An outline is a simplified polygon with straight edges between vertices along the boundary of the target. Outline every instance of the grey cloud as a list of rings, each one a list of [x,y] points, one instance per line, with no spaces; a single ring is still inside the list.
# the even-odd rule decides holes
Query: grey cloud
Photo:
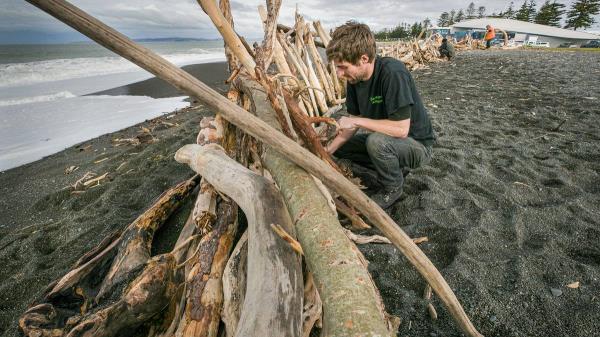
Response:
[[[211,21],[201,9],[195,0],[173,0],[169,1],[151,0],[106,0],[102,1],[90,0],[71,0],[74,4],[110,25],[134,38],[174,36],[215,38],[220,36]],[[326,28],[331,29],[351,19],[366,23],[375,31],[395,26],[403,22],[411,23],[428,18],[435,22],[441,12],[466,8],[471,1],[460,0],[438,1],[417,0],[395,1],[388,0],[378,1],[350,0],[307,0],[298,3],[298,9],[307,21],[320,20]],[[45,34],[54,33],[58,36],[62,34],[74,34],[70,28],[22,0],[3,0],[0,4],[0,34],[16,34],[20,31],[38,31]],[[235,0],[231,4],[237,33],[250,38],[261,37],[263,33],[256,6],[265,2],[260,0],[251,0],[247,1]],[[296,2],[284,2],[281,7],[279,21],[288,25],[293,25]],[[497,12],[508,7],[510,0],[489,0],[487,1],[474,1],[476,6],[485,5],[488,13]],[[521,5],[521,1],[515,1],[515,9]],[[568,5],[575,0],[561,1]]]

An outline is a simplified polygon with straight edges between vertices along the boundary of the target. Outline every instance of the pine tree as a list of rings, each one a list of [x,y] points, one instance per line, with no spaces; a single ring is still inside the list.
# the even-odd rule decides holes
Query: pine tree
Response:
[[[536,4],[534,0],[531,0],[529,6],[529,15],[528,20],[529,22],[533,22],[537,13],[536,6]]]
[[[465,15],[463,10],[461,8],[456,15],[455,20],[455,22],[460,22],[464,20],[465,19]]]
[[[523,21],[532,22],[535,16],[536,10],[536,5],[534,1],[535,0],[531,0],[528,4],[527,0],[525,0],[520,9],[516,12],[515,19]]]
[[[431,26],[431,20],[428,18],[427,18],[423,21],[422,26],[426,29]]]
[[[485,6],[482,6],[478,7],[478,18],[482,18],[486,16],[485,15],[486,7]]]
[[[453,9],[452,9],[449,14],[448,24],[449,26],[453,25],[456,21],[455,22],[456,11]]]
[[[420,34],[423,29],[422,23],[416,22],[410,27],[410,34],[412,37],[416,37]]]
[[[507,10],[504,12],[502,16],[503,18],[512,19],[515,17],[515,12],[513,8],[514,7],[514,3],[511,1],[509,6]]]
[[[572,28],[575,30],[578,28],[589,28],[595,23],[594,16],[600,13],[600,0],[577,0],[571,7],[567,14],[567,20],[565,28]]]
[[[535,23],[547,25],[552,26],[560,27],[560,22],[561,18],[565,11],[563,8],[566,6],[563,4],[554,2],[550,3],[550,0],[546,0],[546,1],[541,7],[534,20]]]
[[[448,26],[449,20],[449,13],[447,12],[443,12],[440,16],[437,22],[438,26],[443,27],[444,27]]]
[[[472,1],[468,6],[466,10],[467,19],[471,19],[475,18],[475,5]]]
[[[516,20],[525,21],[529,21],[529,7],[527,1],[528,0],[525,0],[519,10],[516,12],[515,17]]]

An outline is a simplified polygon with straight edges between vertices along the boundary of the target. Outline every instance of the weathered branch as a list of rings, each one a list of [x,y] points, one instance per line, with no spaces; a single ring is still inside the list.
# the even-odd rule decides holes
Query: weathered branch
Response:
[[[210,144],[205,146],[187,145],[178,150],[175,157],[177,161],[188,164],[193,169],[198,172],[217,189],[229,196],[242,208],[248,220],[248,280],[243,309],[235,336],[299,336],[301,331],[302,297],[302,274],[299,256],[269,228],[271,223],[277,224],[283,227],[287,233],[294,234],[295,232],[287,210],[278,190],[266,179],[253,173],[225,155],[220,146]]]
[[[222,200],[219,204],[215,223],[211,230],[201,239],[197,249],[198,255],[192,259],[193,265],[186,280],[188,289],[186,297],[187,301],[184,314],[175,335],[186,337],[202,336],[213,337],[217,336],[223,300],[222,282],[221,277],[231,250],[237,227],[237,207],[230,202]]]
[[[153,237],[155,232],[159,227],[181,203],[184,199],[195,187],[198,183],[200,178],[197,176],[192,179],[181,183],[161,196],[155,205],[138,217],[122,234],[117,254],[108,272],[96,297],[96,301],[98,301],[108,294],[112,293],[113,288],[124,284],[128,284],[130,279],[135,276],[137,270],[145,265],[150,258],[150,251]]]
[[[210,18],[223,37],[224,41],[235,54],[237,56],[247,72],[252,76],[253,76],[256,63],[247,51],[244,45],[227,20],[221,11],[216,5],[215,0],[198,0],[198,2],[204,11]]]

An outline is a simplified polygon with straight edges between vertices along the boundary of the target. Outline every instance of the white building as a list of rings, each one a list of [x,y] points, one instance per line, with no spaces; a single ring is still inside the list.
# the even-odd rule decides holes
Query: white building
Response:
[[[584,44],[591,40],[599,40],[600,36],[586,32],[576,31],[538,24],[516,20],[499,18],[483,18],[479,19],[475,19],[458,22],[451,26],[451,34],[457,36],[472,32],[480,32],[485,31],[486,25],[490,24],[493,28],[504,30],[517,44],[522,43],[534,42],[538,44],[544,44],[548,43],[551,47],[556,47],[564,43],[580,45]]]

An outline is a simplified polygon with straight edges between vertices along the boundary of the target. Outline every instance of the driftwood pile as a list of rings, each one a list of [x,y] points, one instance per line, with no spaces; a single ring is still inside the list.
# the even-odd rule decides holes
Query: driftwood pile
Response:
[[[379,294],[366,268],[366,262],[350,238],[364,240],[340,226],[336,208],[352,217],[354,226],[366,226],[360,215],[379,229],[412,263],[443,302],[462,330],[470,336],[481,336],[471,323],[451,289],[430,261],[388,215],[339,172],[335,164],[323,149],[315,124],[331,121],[324,116],[342,100],[343,87],[335,77],[335,69],[318,55],[317,45],[327,45],[328,37],[317,22],[314,33],[298,14],[293,28],[276,25],[280,2],[268,0],[266,9],[261,9],[265,33],[264,43],[253,50],[235,33],[228,1],[198,0],[223,37],[231,73],[231,87],[226,99],[190,75],[63,0],[27,0],[118,54],[128,59],[204,103],[218,113],[216,118],[202,120],[196,144],[185,145],[174,158],[199,174],[169,190],[122,232],[114,233],[77,261],[72,270],[48,287],[41,298],[28,309],[18,321],[25,336],[115,336],[119,335],[166,336],[308,336],[316,325],[324,336],[394,336],[400,320],[386,314]],[[151,256],[153,236],[164,221],[197,189],[195,204],[172,250],[165,254]],[[238,207],[248,220],[246,229],[238,223]]]
[[[410,71],[427,68],[430,63],[441,62],[445,60],[445,59],[440,58],[440,54],[438,49],[442,42],[442,37],[438,34],[434,34],[428,38],[424,39],[415,38],[408,40],[404,40],[393,42],[378,42],[378,54],[382,56],[387,56],[396,58],[402,61]]]

